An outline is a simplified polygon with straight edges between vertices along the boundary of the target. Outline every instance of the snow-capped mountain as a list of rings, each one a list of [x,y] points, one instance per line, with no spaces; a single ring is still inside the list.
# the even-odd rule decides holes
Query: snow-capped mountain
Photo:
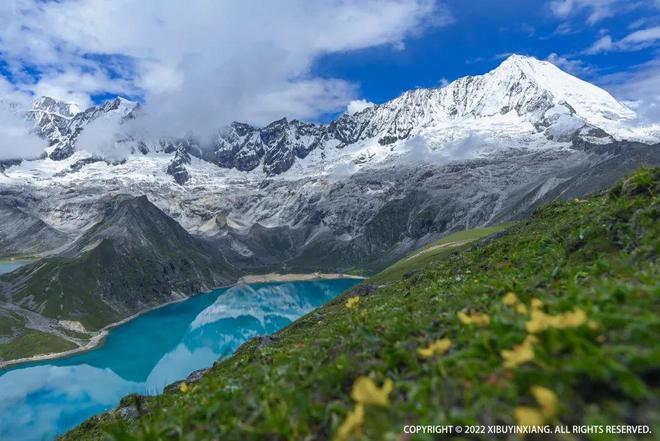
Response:
[[[74,104],[70,104],[55,100],[48,97],[41,97],[34,101],[31,108],[26,111],[26,118],[34,123],[36,133],[48,140],[50,144],[53,144],[62,141],[68,132],[68,126],[72,119],[81,110]]]
[[[347,158],[356,163],[377,162],[391,156],[408,152],[404,141],[420,136],[431,150],[438,151],[476,135],[481,144],[478,153],[501,149],[502,145],[532,148],[553,147],[579,139],[597,143],[605,143],[624,138],[656,143],[660,138],[658,128],[634,131],[631,124],[636,118],[635,112],[616,100],[606,91],[562,71],[551,63],[513,54],[497,68],[485,75],[461,78],[442,88],[412,90],[389,102],[371,107],[352,115],[345,114],[328,125],[318,125],[282,119],[260,129],[236,122],[221,132],[211,154],[202,157],[221,166],[246,171],[261,168],[268,176],[288,171],[295,162],[311,155],[312,169],[319,169],[323,162],[335,165],[346,152],[355,152]]]
[[[313,175],[351,166],[357,170],[410,152],[410,148],[422,144],[428,151],[447,157],[467,158],[507,148],[546,148],[569,147],[578,140],[601,144],[623,139],[647,142],[660,141],[660,129],[656,127],[634,127],[635,113],[604,90],[564,72],[551,63],[513,54],[492,71],[483,75],[460,78],[442,88],[412,90],[389,102],[371,107],[351,115],[345,114],[326,126],[282,118],[260,129],[238,121],[218,130],[218,137],[209,146],[190,138],[183,140],[142,138],[134,132],[120,137],[122,142],[130,145],[129,152],[174,152],[184,148],[191,154],[222,167],[245,172],[256,170],[267,176],[283,174],[299,163],[294,171]],[[36,101],[27,114],[35,123],[35,131],[50,141],[49,157],[55,160],[67,159],[74,153],[77,137],[94,120],[120,114],[121,118],[139,118],[138,104],[119,98],[81,112],[71,106],[46,97]],[[176,181],[182,184],[190,178],[179,158],[169,168],[178,170]]]
[[[83,111],[50,99],[38,99],[26,114],[51,145],[44,159],[0,164],[0,196],[10,206],[74,238],[103,218],[107,197],[118,194],[144,195],[190,232],[219,240],[238,259],[272,258],[273,250],[264,244],[278,243],[289,250],[279,260],[299,259],[307,250],[332,249],[325,257],[334,256],[348,266],[357,261],[388,260],[456,228],[472,227],[518,216],[545,200],[597,190],[640,164],[657,163],[659,128],[635,126],[635,113],[604,90],[569,75],[548,62],[513,55],[488,74],[458,79],[442,88],[412,90],[391,101],[351,115],[345,114],[327,125],[282,119],[260,128],[237,122],[219,130],[216,138],[205,144],[194,137],[153,139],[139,136],[140,106],[121,97]],[[88,152],[77,143],[93,123],[114,120],[124,160]]]

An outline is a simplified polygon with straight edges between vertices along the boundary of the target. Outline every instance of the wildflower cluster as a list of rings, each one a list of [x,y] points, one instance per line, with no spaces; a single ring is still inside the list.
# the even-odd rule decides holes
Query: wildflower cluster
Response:
[[[425,348],[418,348],[417,353],[420,357],[425,358],[431,358],[431,357],[444,354],[450,347],[452,343],[450,339],[444,338],[431,343]]]
[[[503,366],[506,368],[515,368],[534,359],[534,351],[533,346],[538,342],[538,338],[532,335],[528,335],[521,344],[515,346],[509,350],[502,350],[501,355],[504,361]]]
[[[480,313],[476,313],[468,314],[460,310],[457,315],[459,319],[463,324],[470,325],[480,326],[481,327],[490,325],[490,317],[486,314]]]
[[[523,426],[538,426],[542,425],[556,414],[559,400],[555,393],[550,389],[540,386],[532,386],[531,392],[539,406],[538,407],[522,406],[518,406],[514,411],[514,416],[518,425]]]
[[[348,309],[353,309],[357,307],[359,305],[360,301],[360,297],[358,296],[353,296],[348,299],[345,304]]]
[[[389,406],[389,394],[392,392],[394,385],[391,379],[386,379],[380,388],[374,383],[372,379],[366,376],[360,376],[355,381],[352,388],[351,397],[356,403],[354,409],[348,413],[344,421],[338,430],[335,437],[335,441],[342,441],[347,439],[352,435],[359,435],[364,422],[365,410],[366,405],[385,407]]]

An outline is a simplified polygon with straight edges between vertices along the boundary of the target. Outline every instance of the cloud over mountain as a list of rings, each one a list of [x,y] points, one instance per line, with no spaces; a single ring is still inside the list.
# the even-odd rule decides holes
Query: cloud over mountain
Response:
[[[310,73],[313,62],[325,54],[350,51],[382,45],[399,45],[408,37],[429,27],[447,24],[453,19],[445,7],[433,0],[367,0],[358,2],[286,0],[275,2],[215,0],[179,1],[90,0],[50,2],[31,0],[10,0],[0,5],[0,47],[18,87],[39,95],[44,94],[88,105],[93,95],[110,93],[142,98],[145,102],[146,129],[169,130],[173,136],[188,131],[207,131],[235,119],[261,124],[279,117],[312,118],[323,113],[341,111],[357,94],[354,84],[341,79],[316,77]]]

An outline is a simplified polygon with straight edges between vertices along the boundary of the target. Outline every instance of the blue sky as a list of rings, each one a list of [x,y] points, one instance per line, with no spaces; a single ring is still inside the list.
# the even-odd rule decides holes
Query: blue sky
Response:
[[[641,66],[659,59],[660,51],[660,18],[658,4],[653,2],[590,2],[603,8],[605,17],[588,20],[597,11],[586,2],[582,8],[576,1],[571,9],[562,15],[553,13],[552,2],[534,0],[516,1],[453,0],[447,3],[455,22],[446,26],[430,30],[419,36],[406,39],[404,49],[388,46],[361,50],[351,53],[333,54],[319,58],[313,69],[321,75],[335,76],[359,82],[364,99],[379,103],[395,97],[407,89],[418,87],[437,87],[444,80],[450,81],[462,76],[482,74],[496,67],[508,54],[518,53],[552,61],[563,69],[586,80],[604,85],[618,92],[621,84],[609,82],[612,74],[623,74],[618,78],[622,84],[628,73],[632,79]],[[593,45],[605,36],[610,36],[614,43],[641,29],[656,29],[647,42],[634,46],[590,51]],[[660,69],[653,71],[654,75],[660,76]]]
[[[119,95],[143,102],[153,120],[154,131],[166,128],[177,131],[215,127],[236,119],[263,125],[282,116],[322,121],[367,102],[382,103],[409,89],[419,87],[437,87],[460,76],[482,74],[496,67],[509,53],[520,53],[548,60],[571,73],[607,88],[616,96],[628,101],[649,119],[660,120],[660,0],[445,0],[328,0],[321,2],[286,0],[271,3],[254,0],[200,0],[193,2],[178,0],[4,0],[0,5],[0,95],[17,100],[46,94],[85,107]]]

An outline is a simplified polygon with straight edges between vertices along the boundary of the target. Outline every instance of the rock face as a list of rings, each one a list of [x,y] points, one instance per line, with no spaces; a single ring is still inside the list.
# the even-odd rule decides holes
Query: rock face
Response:
[[[0,198],[0,234],[0,256],[25,256],[38,254],[55,249],[65,244],[69,240],[66,235],[51,227],[38,218],[22,210],[15,201]]]
[[[186,168],[186,164],[190,164],[191,160],[190,156],[186,149],[182,147],[179,147],[176,152],[175,156],[169,164],[167,168],[167,174],[173,176],[175,181],[181,185],[185,184],[190,178],[190,176]]]

